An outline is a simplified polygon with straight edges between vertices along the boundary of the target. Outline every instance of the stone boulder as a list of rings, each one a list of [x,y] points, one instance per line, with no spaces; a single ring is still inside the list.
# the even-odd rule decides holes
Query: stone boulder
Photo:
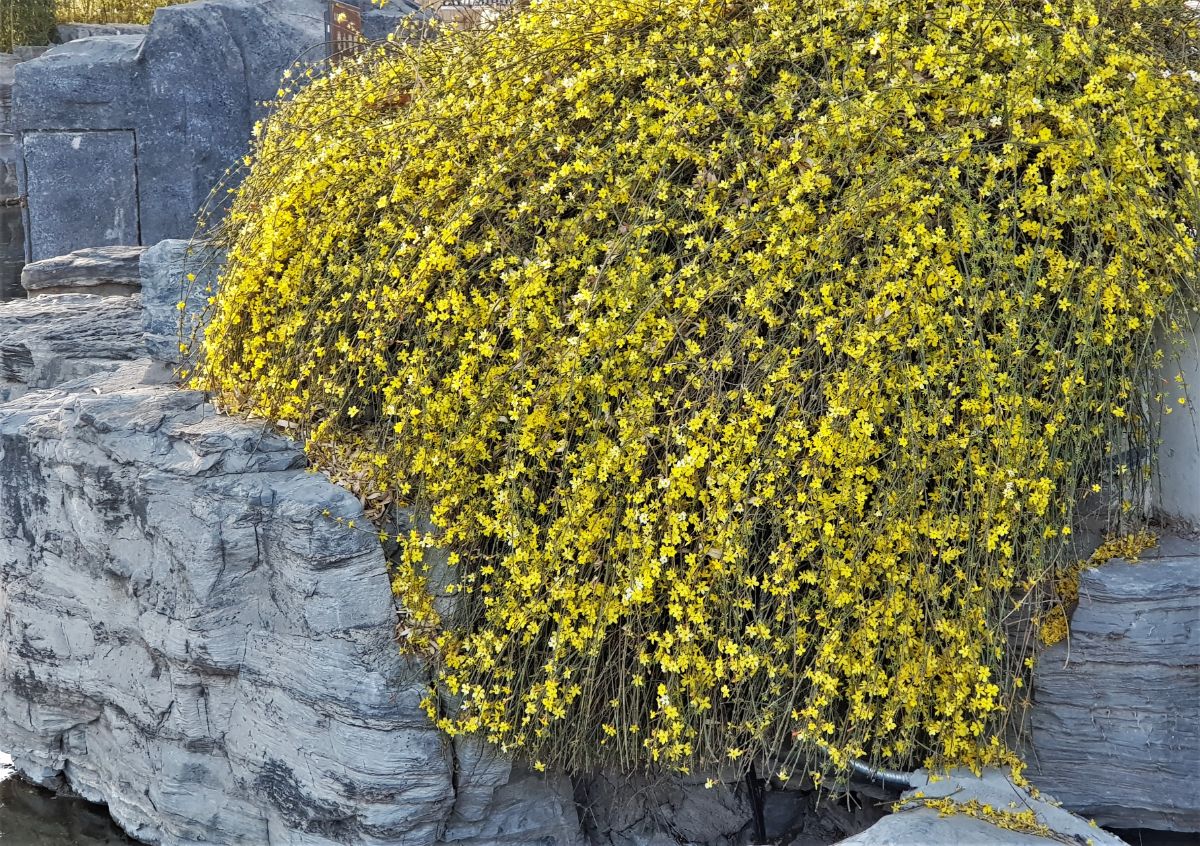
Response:
[[[323,0],[201,0],[159,9],[144,34],[88,36],[56,46],[39,58],[16,66],[13,93],[13,125],[24,140],[32,259],[37,260],[96,245],[153,244],[165,238],[187,238],[194,233],[196,215],[228,168],[236,168],[248,150],[253,124],[267,113],[265,101],[275,100],[282,73],[297,60],[317,61],[324,39]]]
[[[1051,843],[1074,843],[1083,846],[1124,846],[1124,841],[1061,808],[1052,797],[1036,795],[1012,782],[1002,771],[988,770],[978,777],[964,770],[931,779],[927,773],[918,773],[917,787],[902,794],[900,811],[883,818],[866,831],[841,841],[840,846],[999,846],[1044,846]],[[991,810],[994,819],[1010,822],[1013,815],[1032,812],[1038,825],[1045,826],[1047,834],[1005,828],[986,819],[986,810]],[[946,814],[925,805],[924,799],[947,799],[968,810]],[[970,812],[974,807],[985,815],[982,819]]]
[[[1079,603],[1071,619],[1069,639],[1046,650],[1038,660],[1030,718],[1035,754],[1030,756],[1032,780],[1062,801],[1065,807],[1112,827],[1200,832],[1200,542],[1165,537],[1157,549],[1144,554],[1140,563],[1112,562],[1084,572],[1080,578]]]
[[[215,290],[224,254],[215,248],[199,242],[193,243],[182,240],[165,240],[145,250],[141,257],[139,269],[143,311],[143,329],[149,354],[156,360],[174,365],[182,364],[181,342],[194,346],[203,340],[203,323],[208,299]],[[185,303],[182,310],[178,308],[180,302]]]
[[[144,247],[111,246],[87,248],[62,256],[42,260],[24,266],[21,276],[22,286],[31,296],[67,293],[89,293],[99,295],[130,295],[140,290],[139,263]]]

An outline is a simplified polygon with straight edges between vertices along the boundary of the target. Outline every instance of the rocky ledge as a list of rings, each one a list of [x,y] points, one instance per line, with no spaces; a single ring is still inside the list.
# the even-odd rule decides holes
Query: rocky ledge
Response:
[[[21,275],[22,287],[32,296],[57,293],[87,293],[101,295],[126,295],[136,293],[140,288],[140,259],[144,248],[133,246],[110,246],[82,249],[63,256],[51,258],[25,265]]]
[[[353,497],[303,468],[303,454],[292,444],[258,426],[220,419],[200,394],[156,383],[155,370],[142,361],[58,390],[31,392],[0,407],[0,740],[24,776],[51,789],[67,785],[90,800],[107,803],[115,819],[134,836],[149,843],[286,844],[383,843],[574,843],[579,829],[569,783],[532,777],[477,758],[464,772],[452,745],[433,729],[418,706],[427,682],[422,667],[402,659],[392,641],[395,616],[380,546],[371,535],[347,530],[321,517],[324,510],[353,516],[359,508]],[[491,808],[492,794],[515,779],[528,806],[505,812]],[[475,840],[470,825],[485,818],[496,834]]]

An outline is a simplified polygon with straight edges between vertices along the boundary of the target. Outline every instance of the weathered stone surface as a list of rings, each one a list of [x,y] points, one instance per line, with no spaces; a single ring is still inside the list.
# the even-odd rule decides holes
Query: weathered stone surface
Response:
[[[86,248],[61,256],[25,265],[21,277],[23,288],[32,295],[71,293],[88,293],[100,295],[128,295],[140,290],[139,264],[144,247],[111,246]]]
[[[130,95],[140,80],[143,63],[139,61],[144,35],[123,35],[83,39],[52,47],[39,57],[17,64],[14,72],[12,124],[18,133],[105,130],[129,131],[135,127],[134,119],[138,112],[138,104]],[[70,251],[61,249],[56,255]]]
[[[1018,813],[1033,811],[1039,823],[1047,826],[1054,838],[1004,829],[983,820],[960,813],[944,816],[914,800],[900,812],[884,817],[864,832],[841,841],[841,846],[1000,846],[1036,846],[1062,842],[1089,843],[1099,846],[1123,846],[1124,841],[1055,805],[1050,797],[1035,798],[1026,790],[1013,784],[1002,771],[988,770],[979,778],[967,772],[957,772],[932,783],[923,773],[917,787],[903,795],[904,800],[913,800],[918,792],[927,798],[949,797],[960,805],[974,800],[999,812]]]
[[[1060,799],[1067,808],[1113,827],[1200,831],[1200,544],[1168,538],[1161,549],[1147,554],[1140,563],[1111,562],[1081,574],[1079,603],[1071,619],[1069,639],[1044,651],[1037,664],[1031,722],[1034,749],[1032,781]]]
[[[21,194],[18,176],[21,155],[19,147],[11,134],[11,106],[14,71],[18,58],[11,54],[0,53],[0,301],[23,294],[20,288],[20,272],[25,260],[24,226],[22,209],[14,203]]]
[[[1183,385],[1173,384],[1165,405],[1171,412],[1160,417],[1160,439],[1154,469],[1153,504],[1156,517],[1162,523],[1184,533],[1200,533],[1200,396],[1200,315],[1194,315],[1191,328],[1184,330],[1184,337],[1189,341],[1186,345],[1170,344],[1166,338],[1160,338],[1168,354],[1166,372],[1177,372],[1182,376]]]
[[[20,274],[25,259],[24,229],[22,208],[13,203],[19,196],[17,170],[19,166],[20,150],[11,136],[4,132],[4,128],[0,124],[0,301],[21,295]],[[4,67],[0,64],[0,73]],[[0,89],[4,84],[0,80]]]
[[[678,778],[664,778],[655,782],[642,778],[600,773],[581,780],[576,789],[576,799],[585,810],[584,823],[591,843],[606,846],[658,846],[670,843],[691,843],[714,846],[734,843],[741,832],[751,825],[752,812],[744,791],[739,784],[719,784],[707,790],[702,780],[698,783]]]
[[[148,27],[144,25],[134,24],[65,23],[57,25],[51,39],[54,43],[59,44],[95,37],[117,35],[144,35]]]
[[[29,225],[33,261],[54,257],[91,246],[137,243],[139,238],[139,212],[135,136],[130,130],[108,130],[104,131],[27,133],[23,140]]]
[[[434,843],[453,796],[446,744],[421,713],[422,671],[403,662],[390,637],[395,615],[377,542],[320,518],[323,510],[353,514],[355,502],[347,493],[302,470],[303,456],[293,445],[258,426],[218,419],[199,394],[142,384],[121,373],[81,384],[78,392],[35,392],[0,408],[0,586],[5,624],[1,642],[0,743],[27,777],[52,788],[65,781],[89,800],[107,802],[115,818],[136,837],[153,842],[316,844],[356,842]]]
[[[143,360],[120,362],[142,352],[140,297],[51,296],[0,304],[0,370],[8,381],[0,401],[0,742],[24,777],[49,788],[69,786],[87,799],[105,803],[122,827],[145,842],[163,844],[368,844],[484,846],[490,844],[577,846],[579,825],[567,782],[480,764],[483,752],[457,754],[418,706],[427,682],[427,668],[401,657],[394,641],[395,612],[381,547],[373,535],[344,529],[321,515],[362,516],[353,496],[306,469],[298,446],[256,424],[223,418],[197,394],[163,383],[164,371]],[[53,367],[42,350],[74,351],[74,365]],[[90,370],[95,374],[75,383],[57,383]],[[85,334],[102,323],[122,330]]]
[[[203,339],[203,317],[211,291],[215,289],[223,254],[214,248],[198,243],[168,239],[148,248],[141,257],[140,272],[143,312],[143,329],[149,354],[156,360],[173,364],[181,363],[180,343],[196,344]],[[182,311],[177,307],[180,302],[186,303]]]
[[[0,305],[0,404],[25,393],[100,372],[110,372],[146,354],[141,332],[141,310],[136,297],[103,297],[81,294],[69,294],[17,300]]]
[[[13,124],[27,140],[42,134],[68,134],[86,147],[91,133],[130,133],[136,142],[131,156],[112,148],[95,174],[118,173],[134,192],[136,214],[124,216],[138,227],[111,237],[90,226],[81,245],[61,225],[76,220],[80,209],[62,191],[76,185],[89,158],[74,147],[55,146],[28,167],[31,255],[36,259],[60,255],[77,247],[122,243],[145,244],[193,235],[195,216],[222,175],[246,153],[254,121],[265,115],[264,101],[275,99],[282,71],[324,42],[323,0],[204,0],[158,9],[145,35],[109,35],[79,39],[56,47],[37,60],[20,64],[15,73]],[[101,209],[124,204],[127,197],[109,185],[110,202],[98,201]]]

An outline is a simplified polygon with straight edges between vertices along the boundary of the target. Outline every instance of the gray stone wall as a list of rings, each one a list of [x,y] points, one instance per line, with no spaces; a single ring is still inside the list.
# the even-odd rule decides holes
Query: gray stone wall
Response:
[[[299,59],[319,59],[324,36],[322,0],[201,0],[158,10],[145,34],[104,35],[74,39],[16,67],[13,89],[13,126],[25,145],[30,257],[38,261],[82,248],[118,244],[153,244],[163,239],[192,237],[196,214],[228,167],[236,166],[248,149],[253,123],[265,114],[264,102],[275,98],[282,72]]]
[[[1068,639],[1044,651],[1037,664],[1031,722],[1033,749],[1030,758],[1033,781],[1060,799],[1067,808],[1114,827],[1200,832],[1200,543],[1166,535],[1157,549],[1144,553],[1138,564],[1116,561],[1085,571],[1080,578],[1079,603],[1072,616]]]

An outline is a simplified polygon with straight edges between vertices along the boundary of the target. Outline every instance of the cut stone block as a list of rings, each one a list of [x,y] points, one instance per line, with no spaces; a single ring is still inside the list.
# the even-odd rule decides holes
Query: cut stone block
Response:
[[[50,258],[90,246],[140,243],[134,133],[127,130],[108,131],[36,132],[25,134],[23,147],[27,172],[28,202],[33,261]]]

